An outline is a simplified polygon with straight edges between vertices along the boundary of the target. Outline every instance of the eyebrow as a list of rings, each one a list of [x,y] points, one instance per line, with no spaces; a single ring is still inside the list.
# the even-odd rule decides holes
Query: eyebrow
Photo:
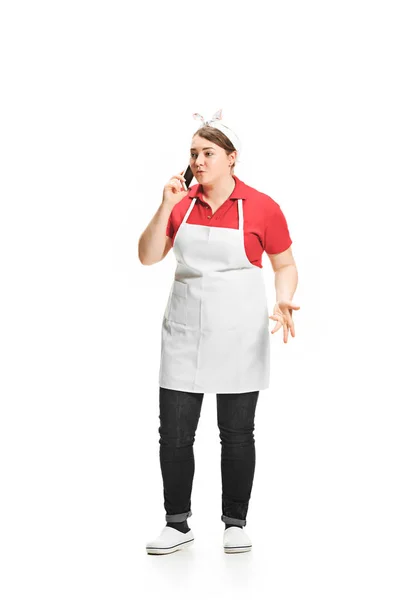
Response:
[[[203,150],[210,149],[214,150],[214,148],[212,147],[203,147]],[[196,150],[196,148],[191,148],[191,152],[192,151]]]

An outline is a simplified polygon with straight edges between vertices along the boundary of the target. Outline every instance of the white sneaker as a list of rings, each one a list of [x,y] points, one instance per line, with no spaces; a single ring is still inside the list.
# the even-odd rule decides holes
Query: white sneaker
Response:
[[[192,531],[189,529],[188,533],[183,533],[172,527],[166,525],[162,530],[160,535],[155,539],[146,544],[146,550],[148,554],[166,554],[185,549],[193,544],[194,537]]]
[[[225,553],[234,553],[250,551],[252,549],[252,545],[251,541],[249,537],[242,527],[232,526],[224,530],[223,544]]]

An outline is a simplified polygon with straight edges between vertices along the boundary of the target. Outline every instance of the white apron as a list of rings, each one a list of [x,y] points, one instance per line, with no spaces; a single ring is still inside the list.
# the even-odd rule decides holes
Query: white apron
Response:
[[[210,393],[242,393],[269,388],[270,354],[269,317],[265,285],[262,269],[252,264],[247,257],[244,244],[243,209],[242,199],[237,200],[239,225],[237,229],[190,224],[186,222],[196,201],[194,197],[190,206],[177,232],[173,247],[177,262],[175,275],[162,322],[161,357],[159,376],[159,387],[176,390]]]

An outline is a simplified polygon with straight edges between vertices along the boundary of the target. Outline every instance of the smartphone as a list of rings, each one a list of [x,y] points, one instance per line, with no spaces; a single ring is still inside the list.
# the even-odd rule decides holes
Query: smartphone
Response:
[[[183,183],[182,184],[185,190],[186,192],[193,178],[193,173],[190,167],[191,166],[188,166],[184,174],[184,178],[185,182]]]

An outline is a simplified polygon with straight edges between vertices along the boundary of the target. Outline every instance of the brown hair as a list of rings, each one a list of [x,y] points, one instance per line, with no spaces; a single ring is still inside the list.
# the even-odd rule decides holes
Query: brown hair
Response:
[[[214,127],[210,126],[203,126],[195,132],[192,137],[198,135],[214,143],[222,148],[226,151],[227,156],[231,153],[236,150],[231,141],[218,129]],[[234,161],[231,166],[232,172],[235,166],[236,161]]]

